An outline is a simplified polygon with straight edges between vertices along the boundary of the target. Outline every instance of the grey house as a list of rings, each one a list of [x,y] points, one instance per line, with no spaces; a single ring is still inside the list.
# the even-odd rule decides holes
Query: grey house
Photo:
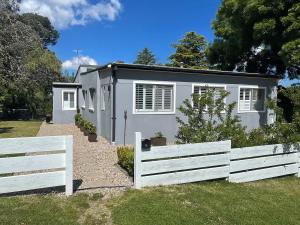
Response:
[[[76,110],[80,108],[80,113],[97,127],[97,133],[112,143],[121,144],[134,144],[134,132],[138,131],[142,132],[144,138],[153,137],[156,132],[161,131],[167,138],[169,142],[174,142],[178,129],[178,125],[176,121],[176,116],[182,116],[177,110],[186,98],[191,99],[192,93],[203,93],[208,87],[216,90],[225,89],[231,93],[226,99],[226,103],[238,102],[233,114],[239,115],[242,123],[250,130],[274,122],[275,118],[274,112],[265,107],[266,99],[274,99],[277,95],[277,86],[279,78],[275,76],[252,73],[245,73],[222,71],[188,69],[159,66],[152,66],[128,64],[113,63],[102,66],[80,66],[76,74],[74,83],[53,83],[53,123],[73,123]]]

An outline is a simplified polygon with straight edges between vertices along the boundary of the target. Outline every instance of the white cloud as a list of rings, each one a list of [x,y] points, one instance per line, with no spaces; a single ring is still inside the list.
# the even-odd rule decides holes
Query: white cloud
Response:
[[[102,0],[95,4],[92,4],[87,0],[29,0],[22,0],[20,5],[20,9],[21,13],[25,13],[30,12],[36,13],[40,15],[48,17],[54,26],[59,29],[63,29],[75,25],[85,25],[89,22],[94,21],[104,21],[102,20],[114,21],[119,14],[122,9],[122,4],[121,6],[120,0]]]
[[[73,57],[72,59],[64,61],[62,64],[62,68],[66,70],[75,70],[77,69],[79,65],[97,65],[97,64],[96,60],[88,56],[81,56],[77,57]]]

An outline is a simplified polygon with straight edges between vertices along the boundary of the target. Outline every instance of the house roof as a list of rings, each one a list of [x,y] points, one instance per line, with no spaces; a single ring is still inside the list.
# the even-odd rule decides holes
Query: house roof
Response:
[[[164,66],[152,65],[131,64],[123,63],[110,63],[105,65],[96,67],[96,68],[86,72],[82,73],[83,74],[87,74],[91,72],[104,70],[110,68],[130,69],[134,70],[155,71],[165,72],[180,73],[188,73],[206,75],[211,74],[215,75],[234,76],[241,76],[248,77],[261,78],[280,79],[281,77],[277,75],[264,74],[258,73],[237,72],[235,71],[224,71],[218,70],[200,69],[183,68],[175,67]]]

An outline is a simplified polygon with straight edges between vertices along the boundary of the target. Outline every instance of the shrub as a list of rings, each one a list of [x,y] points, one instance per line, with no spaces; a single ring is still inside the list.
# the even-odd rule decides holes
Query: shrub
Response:
[[[119,165],[127,171],[130,176],[133,176],[134,172],[134,148],[132,147],[125,146],[121,146],[117,148],[118,161]]]
[[[89,134],[96,134],[96,126],[90,122],[88,121],[87,120],[84,124],[84,127]]]
[[[76,123],[78,123],[81,118],[81,114],[80,113],[76,113],[74,117]]]
[[[193,101],[193,105],[188,98],[184,101],[182,106],[179,107],[179,111],[186,117],[186,120],[177,117],[177,121],[179,124],[179,130],[177,136],[177,143],[181,144],[190,143],[194,143],[209,142],[225,140],[232,140],[232,146],[237,147],[243,146],[247,142],[247,138],[245,128],[240,124],[240,120],[238,116],[231,116],[236,103],[235,102],[227,105],[226,106],[224,100],[229,94],[229,92],[222,90],[219,91],[219,97],[215,98],[215,93],[217,90],[207,88],[207,91],[201,95],[197,94],[192,95]]]

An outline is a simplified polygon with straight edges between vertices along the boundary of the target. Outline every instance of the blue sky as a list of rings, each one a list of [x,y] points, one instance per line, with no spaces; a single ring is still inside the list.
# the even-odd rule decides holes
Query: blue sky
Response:
[[[220,0],[203,0],[199,1],[191,0],[182,1],[166,0],[141,0],[137,1],[127,0],[122,0],[122,10],[115,21],[92,22],[84,26],[73,26],[60,31],[61,35],[57,45],[53,48],[62,61],[72,58],[76,54],[72,51],[77,48],[82,50],[81,54],[89,56],[93,58],[100,64],[118,60],[122,60],[126,62],[134,62],[137,52],[146,47],[150,48],[160,62],[166,63],[168,56],[174,51],[170,45],[182,37],[185,32],[190,31],[196,31],[206,37],[210,42],[213,38],[213,32],[211,29],[211,23],[220,4]]]
[[[73,70],[77,67],[77,63],[75,49],[81,49],[80,55],[82,62],[102,64],[119,60],[131,63],[135,60],[137,53],[145,47],[148,47],[156,55],[158,62],[165,63],[168,61],[168,56],[174,52],[174,50],[171,45],[179,40],[187,31],[194,31],[205,36],[208,41],[212,41],[214,37],[213,31],[211,27],[212,22],[221,3],[221,0],[187,0],[183,1],[165,0],[52,0],[23,0],[21,4],[21,11],[26,12],[35,12],[48,17],[60,33],[60,38],[55,46],[51,47],[63,63],[64,69]],[[291,81],[285,80],[283,84],[288,85]]]

